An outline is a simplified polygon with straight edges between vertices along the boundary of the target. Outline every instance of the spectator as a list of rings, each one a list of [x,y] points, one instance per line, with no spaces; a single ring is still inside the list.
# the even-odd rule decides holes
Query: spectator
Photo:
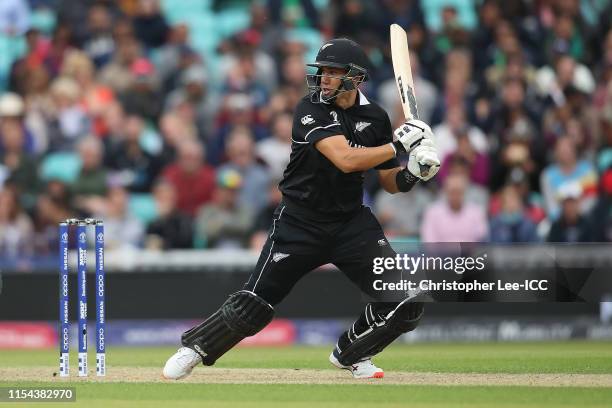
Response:
[[[410,51],[410,59],[415,91],[419,114],[419,118],[427,123],[430,123],[434,108],[438,103],[438,91],[433,83],[424,78],[421,74],[421,69],[419,57],[416,53]],[[382,105],[389,114],[392,124],[398,124],[404,121],[404,116],[400,100],[398,97],[397,84],[394,78],[390,78],[379,86],[379,96]]]
[[[83,49],[92,60],[96,67],[101,67],[110,61],[115,48],[115,44],[112,35],[112,31],[113,23],[111,14],[107,7],[103,4],[94,4],[89,10],[87,18],[87,38],[83,45]]]
[[[441,122],[446,115],[446,110],[460,105],[471,106],[473,101],[476,97],[477,87],[472,78],[472,59],[470,50],[465,48],[451,50],[445,57],[445,62],[438,67],[442,72],[438,74],[438,81],[444,85],[441,93],[437,99],[438,105],[435,107],[431,117],[431,124],[434,125]]]
[[[57,231],[58,223],[69,218],[75,218],[76,215],[71,207],[71,203],[72,197],[68,186],[58,180],[51,180],[46,185],[43,192],[38,197],[35,210],[35,222],[36,236],[34,242],[35,253],[39,256],[50,255],[55,255],[59,244]]]
[[[511,171],[515,168],[520,168],[529,178],[530,182],[533,187],[537,186],[541,163],[545,162],[545,151],[542,138],[537,137],[536,127],[532,118],[537,116],[527,101],[525,93],[525,85],[521,80],[509,78],[504,81],[499,100],[495,101],[492,111],[490,132],[500,140],[492,156],[498,159],[492,161],[491,187],[496,190],[501,187]]]
[[[21,195],[20,204],[28,209],[32,208],[36,200],[35,196],[39,188],[36,156],[31,153],[33,149],[33,140],[26,131],[19,115],[21,110],[18,102],[23,103],[20,98],[12,94],[5,94],[0,99],[0,185],[6,180],[16,187]],[[17,110],[11,111],[15,103]]]
[[[98,77],[100,82],[108,86],[117,93],[125,92],[132,84],[134,80],[132,68],[133,63],[140,57],[141,52],[139,44],[133,37],[127,37],[117,44],[117,45],[111,61],[107,64],[101,70]]]
[[[228,139],[235,128],[247,127],[254,136],[256,141],[264,139],[270,133],[258,121],[258,117],[259,113],[252,98],[248,94],[240,93],[231,93],[226,96],[216,119],[219,127],[208,144],[211,150],[209,153],[209,161],[216,165],[220,164],[225,159],[224,155]]]
[[[167,165],[175,161],[178,148],[178,145],[184,141],[195,140],[197,137],[197,131],[195,127],[192,123],[181,120],[181,118],[176,112],[172,111],[164,114],[160,120],[160,130],[162,138],[162,147],[161,152],[158,158],[163,165]]]
[[[272,132],[272,136],[257,143],[256,148],[257,156],[263,160],[267,166],[271,177],[275,179],[281,179],[287,164],[288,164],[291,151],[291,144],[293,117],[291,112],[281,112],[270,120]]]
[[[198,241],[205,242],[207,248],[235,248],[246,247],[252,222],[252,210],[248,207],[239,205],[238,195],[243,179],[237,171],[228,168],[218,172],[213,201],[209,204],[205,205],[199,210],[196,220],[196,233]]]
[[[16,36],[23,35],[30,27],[30,10],[26,0],[3,0],[0,4],[0,35]]]
[[[438,51],[442,54],[448,53],[451,49],[463,46],[468,45],[469,33],[460,24],[458,17],[458,11],[454,6],[448,5],[441,9],[442,28],[437,34],[434,43]]]
[[[565,186],[559,193],[559,197],[561,205],[561,213],[558,219],[552,225],[548,235],[547,242],[575,243],[580,242],[588,242],[591,235],[591,227],[586,217],[581,214],[580,203],[582,192],[579,185],[575,184]]]
[[[11,67],[9,79],[9,90],[20,94],[24,94],[26,90],[28,77],[28,71],[36,68],[43,67],[43,61],[49,49],[49,42],[43,38],[39,30],[35,29],[29,29],[25,35],[27,50],[24,56],[15,60]]]
[[[612,166],[603,173],[601,178],[600,189],[600,196],[590,216],[590,223],[593,229],[592,241],[597,242],[612,242],[612,211],[609,210],[612,208]]]
[[[0,256],[8,258],[15,258],[32,253],[32,248],[34,233],[32,221],[19,205],[17,192],[11,188],[6,188],[0,191]]]
[[[125,188],[117,186],[110,187],[103,203],[100,213],[95,214],[96,218],[104,219],[105,237],[105,246],[109,249],[129,249],[138,248],[142,243],[144,236],[144,228],[141,221],[133,214],[129,212],[128,205],[129,195]]]
[[[567,54],[576,60],[582,60],[584,56],[585,50],[584,40],[581,33],[577,28],[571,14],[560,12],[556,17],[553,25],[545,41],[545,48],[548,52],[548,61],[553,61],[557,53]]]
[[[488,207],[490,191],[486,187],[476,183],[469,182],[465,191],[464,198],[466,203],[471,203],[484,208]],[[471,181],[472,169],[469,163],[461,157],[451,158],[445,167],[445,174],[440,184],[444,185],[444,180],[451,175],[459,175]]]
[[[306,76],[306,68],[303,54],[294,54],[286,57],[283,62],[281,68],[282,72],[282,82],[285,87],[292,89],[303,95],[307,92],[307,85],[304,79]]]
[[[44,64],[51,77],[56,77],[60,72],[65,54],[73,49],[72,26],[60,22],[55,28],[51,40],[49,49],[44,58]]]
[[[159,81],[155,73],[154,66],[148,59],[142,58],[137,58],[131,65],[130,70],[133,80],[126,90],[118,95],[127,113],[135,114],[153,122],[157,122],[162,109],[161,98],[159,91]]]
[[[267,100],[268,96],[278,83],[276,67],[272,58],[258,47],[261,41],[261,36],[256,30],[248,29],[239,33],[233,38],[228,52],[220,59],[220,70],[224,75],[224,87],[226,91],[246,93],[250,96],[258,107],[262,106]]]
[[[435,196],[433,192],[423,185],[417,184],[410,192],[401,194],[389,194],[382,190],[375,195],[375,207],[378,219],[386,233],[390,237],[417,237],[419,234],[419,228],[423,215],[429,204],[433,201]]]
[[[182,212],[190,216],[194,216],[198,208],[211,200],[215,181],[215,170],[204,163],[204,150],[201,144],[195,140],[185,140],[178,144],[178,155],[176,161],[172,164],[168,165],[162,172],[162,177],[168,182],[174,186],[177,194],[177,208]]]
[[[268,191],[268,204],[255,216],[253,224],[249,248],[255,251],[261,251],[264,245],[273,222],[273,216],[276,209],[281,202],[282,196],[278,185],[280,180],[273,180],[270,184]]]
[[[161,249],[165,250],[176,249],[187,249],[193,247],[194,236],[192,219],[188,216],[180,212],[177,207],[177,196],[176,191],[172,184],[162,180],[153,187],[153,194],[156,205],[157,217],[148,225],[146,235],[146,242],[145,246],[150,249]]]
[[[167,42],[158,50],[159,59],[157,59],[156,64],[160,78],[164,94],[168,94],[178,86],[183,70],[193,65],[198,65],[202,63],[200,56],[189,44],[189,29],[186,24],[182,23],[172,27],[168,34]]]
[[[256,213],[266,206],[267,197],[260,192],[266,191],[270,181],[270,177],[263,166],[255,161],[253,137],[247,128],[236,128],[230,135],[228,140],[227,151],[228,162],[219,167],[219,171],[230,169],[237,171],[241,175],[242,185],[239,190],[239,205],[250,208],[253,213]]]
[[[571,86],[580,91],[587,94],[591,94],[595,88],[595,81],[589,68],[584,65],[579,63],[569,55],[561,54],[554,62],[554,71],[552,66],[546,66],[539,69],[536,75],[536,89],[542,97],[546,97],[556,104],[561,106],[564,102],[563,91]]]
[[[80,89],[80,96],[79,105],[91,119],[91,131],[97,136],[102,136],[106,131],[107,125],[104,120],[106,110],[110,109],[115,100],[115,96],[113,92],[109,87],[99,84],[95,77],[95,67],[92,61],[85,53],[75,50],[67,53],[62,69],[62,75],[73,79],[78,85]]]
[[[502,190],[501,197],[501,212],[491,220],[490,227],[490,240],[494,243],[510,243],[517,242],[522,243],[539,241],[536,229],[536,225],[530,220],[525,211],[520,194],[514,186],[509,185]]]
[[[133,20],[134,24],[134,29],[137,37],[147,48],[158,48],[166,42],[169,32],[169,28],[163,15],[161,14],[159,0],[138,0],[138,4],[135,16]]]
[[[135,115],[129,115],[124,120],[121,139],[116,141],[107,148],[107,157],[105,161],[109,168],[113,170],[112,177],[120,179],[122,184],[128,188],[131,192],[150,192],[153,181],[157,176],[159,172],[159,161],[141,147],[141,136],[143,135],[144,127],[143,119]]]
[[[525,214],[534,224],[538,224],[546,218],[546,214],[544,208],[541,195],[530,189],[530,185],[526,175],[521,169],[516,168],[512,170],[506,182],[506,186],[512,186],[516,192],[520,197]],[[501,213],[502,209],[504,188],[500,191],[492,195],[489,205],[489,210],[491,217],[495,217]]]
[[[481,51],[474,54],[475,69],[478,73],[482,73],[491,63],[490,59],[491,49],[494,45],[495,39],[495,31],[501,21],[502,12],[497,1],[493,0],[485,0],[479,10],[479,23],[475,31],[472,44],[474,48]]]
[[[92,196],[102,196],[106,195],[107,189],[107,171],[103,166],[103,145],[99,140],[92,136],[88,136],[80,141],[77,146],[81,162],[81,169],[77,179],[73,185],[72,190],[77,200],[81,201]]]
[[[488,156],[482,152],[478,152],[470,141],[467,133],[458,133],[456,136],[457,147],[455,151],[446,155],[443,159],[441,168],[438,175],[438,182],[442,183],[447,175],[450,167],[455,162],[460,161],[464,162],[468,170],[470,181],[481,186],[486,186],[489,178],[489,163]]]
[[[444,122],[433,128],[440,157],[443,158],[455,152],[458,146],[458,136],[465,135],[473,149],[478,153],[485,154],[488,152],[488,142],[484,133],[478,128],[472,125],[467,121],[464,108],[462,104],[458,104],[447,109]]]
[[[588,212],[593,206],[597,191],[597,175],[592,165],[587,161],[578,158],[574,143],[569,137],[562,137],[557,142],[555,148],[555,162],[544,169],[541,179],[541,189],[544,197],[547,213],[550,219],[554,220],[558,218],[560,211],[561,197],[562,189],[569,184],[577,184],[580,188],[580,192],[581,196],[579,202],[583,212]]]
[[[50,88],[54,110],[53,114],[54,116],[51,123],[52,129],[50,137],[50,150],[73,150],[79,138],[84,136],[90,131],[90,119],[84,109],[79,103],[82,96],[78,83],[74,79],[67,77],[59,77],[52,82]]]
[[[214,116],[218,108],[216,100],[209,93],[207,87],[208,76],[203,66],[194,64],[185,69],[180,78],[179,86],[169,94],[166,100],[166,110],[178,109],[182,105],[187,105],[190,110],[192,110],[195,117],[195,123],[201,140],[208,140],[210,137],[211,125],[214,121]]]
[[[487,238],[488,230],[485,213],[483,208],[465,201],[465,192],[469,182],[466,177],[459,175],[451,175],[444,182],[444,196],[425,210],[423,222],[421,228],[421,241],[426,242],[481,242]]]

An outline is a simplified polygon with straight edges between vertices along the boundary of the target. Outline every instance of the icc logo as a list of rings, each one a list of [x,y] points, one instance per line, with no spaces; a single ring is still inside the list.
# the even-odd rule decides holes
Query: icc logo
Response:
[[[61,242],[63,243],[67,243],[68,241],[68,235],[67,233],[63,233],[61,236]]]
[[[103,233],[99,233],[97,236],[97,241],[99,242],[103,242],[104,238],[104,234]]]
[[[330,114],[332,116],[334,124],[335,123],[339,123],[338,116],[337,112],[335,111],[331,111]]]
[[[84,233],[80,233],[79,236],[79,241],[81,242],[85,242],[86,238],[86,234]]]

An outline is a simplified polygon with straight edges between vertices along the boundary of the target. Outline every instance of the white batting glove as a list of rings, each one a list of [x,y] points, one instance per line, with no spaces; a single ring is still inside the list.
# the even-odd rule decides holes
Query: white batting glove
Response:
[[[393,144],[397,152],[404,152],[409,153],[425,139],[432,139],[433,135],[430,126],[420,120],[414,119],[406,122],[393,131],[396,140]]]
[[[437,154],[437,149],[434,141],[430,138],[424,138],[410,153],[407,167],[409,172],[416,177],[424,181],[426,181],[434,177],[440,169],[440,161]]]

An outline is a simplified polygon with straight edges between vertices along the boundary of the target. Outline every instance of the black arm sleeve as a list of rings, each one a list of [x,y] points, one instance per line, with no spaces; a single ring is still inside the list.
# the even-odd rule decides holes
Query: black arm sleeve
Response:
[[[404,168],[396,174],[396,182],[399,192],[406,192],[410,191],[413,187],[419,180],[419,178],[413,175],[409,172],[407,168]]]

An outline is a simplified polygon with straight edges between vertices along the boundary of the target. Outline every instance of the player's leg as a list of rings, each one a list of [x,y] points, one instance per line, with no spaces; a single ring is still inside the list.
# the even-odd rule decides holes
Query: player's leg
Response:
[[[301,242],[317,242],[303,226],[290,216],[283,215],[282,207],[277,212],[267,241],[261,253],[257,264],[249,279],[242,290],[232,294],[220,308],[202,323],[183,333],[181,340],[183,347],[168,360],[164,369],[165,378],[180,379],[189,374],[193,368],[201,362],[206,365],[213,365],[215,361],[246,337],[254,335],[262,329],[271,321],[274,314],[274,306],[286,296],[298,280],[308,272],[320,265],[329,262],[324,254],[295,254],[297,246],[307,249],[307,245],[294,245]]]
[[[400,302],[369,302],[359,317],[340,337],[330,359],[334,365],[351,370],[355,377],[363,378],[382,377],[382,371],[371,363],[370,358],[379,353],[401,335],[416,328],[424,310],[424,305],[419,296],[412,298],[408,296]],[[374,257],[395,257],[395,253],[384,236],[382,228],[369,209],[365,208],[361,215],[350,221],[338,236],[337,245],[332,254],[332,262],[368,295],[372,295],[373,261]]]

